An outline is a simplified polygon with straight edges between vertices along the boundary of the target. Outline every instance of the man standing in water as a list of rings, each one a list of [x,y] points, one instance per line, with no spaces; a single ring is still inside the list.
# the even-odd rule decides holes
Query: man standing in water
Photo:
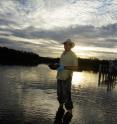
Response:
[[[64,44],[64,50],[60,58],[60,64],[59,62],[60,66],[57,69],[57,93],[59,104],[59,109],[64,107],[63,106],[64,104],[67,111],[65,115],[66,116],[70,116],[72,119],[72,113],[73,105],[71,97],[71,83],[72,79],[73,71],[78,70],[78,61],[77,57],[73,51],[71,49],[75,46],[74,42],[71,41],[71,39],[67,39],[63,44]]]

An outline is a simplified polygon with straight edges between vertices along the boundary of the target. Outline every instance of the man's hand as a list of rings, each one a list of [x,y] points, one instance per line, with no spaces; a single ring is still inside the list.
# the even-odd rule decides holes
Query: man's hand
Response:
[[[61,72],[62,71],[64,70],[64,65],[63,64],[59,64],[59,68],[58,66],[57,71]]]
[[[49,68],[53,70],[57,70],[57,69],[59,66],[59,64],[57,63],[50,63],[48,66]]]

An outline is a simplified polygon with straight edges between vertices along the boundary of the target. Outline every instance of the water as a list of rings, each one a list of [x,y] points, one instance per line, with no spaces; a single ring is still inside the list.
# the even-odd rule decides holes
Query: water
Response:
[[[8,66],[1,66],[0,69],[0,124],[7,124],[11,123],[20,124],[53,124],[56,112],[58,108],[58,103],[56,97],[56,71],[51,70],[45,65],[39,65],[38,67],[34,67]],[[91,73],[87,72],[74,72],[74,74],[72,82],[72,97],[74,105],[73,113],[73,117],[71,123],[72,124],[117,124],[117,86],[115,85],[113,89],[111,91],[107,92],[107,86],[104,85],[99,87],[98,84],[98,74]]]

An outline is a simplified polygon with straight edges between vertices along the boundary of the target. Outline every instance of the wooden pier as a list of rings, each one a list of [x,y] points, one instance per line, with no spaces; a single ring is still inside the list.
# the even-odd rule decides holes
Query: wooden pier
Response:
[[[111,60],[107,63],[109,64],[105,64],[101,63],[99,67],[99,74],[98,83],[99,87],[101,85],[107,85],[107,90],[111,90],[115,85],[117,82],[116,83],[117,77],[117,60]]]

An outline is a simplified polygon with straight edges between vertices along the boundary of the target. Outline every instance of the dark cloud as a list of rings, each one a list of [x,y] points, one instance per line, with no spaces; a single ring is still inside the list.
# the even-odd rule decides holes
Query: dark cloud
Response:
[[[76,38],[76,43],[77,41],[79,42],[78,44],[85,46],[100,47],[108,48],[112,48],[116,47],[117,40],[115,39],[117,35],[117,22],[116,24],[112,24],[105,26],[99,28],[99,27],[97,28],[93,26],[86,26],[74,25],[67,28],[58,28],[51,30],[44,30],[36,28],[32,26],[22,29],[0,29],[2,31],[7,31],[11,32],[12,35],[18,37],[29,39],[37,39],[54,40],[59,42],[63,42],[65,39],[70,38]],[[8,22],[6,21],[6,23],[10,23]],[[100,40],[101,39],[103,40]]]
[[[113,39],[112,38],[113,35],[113,38],[116,37],[117,33],[117,24],[112,24],[114,25],[107,25],[106,27],[96,28],[92,26],[72,26],[68,28],[61,29],[47,30],[40,30],[36,28],[32,27],[29,27],[21,30],[21,29],[14,30],[10,31],[12,32],[14,36],[21,37],[29,39],[37,39],[54,40],[59,42],[63,42],[65,39],[69,38],[73,38],[74,37],[79,40],[82,39],[82,43],[79,44],[86,45],[94,46],[103,47],[107,47],[109,48],[114,47],[117,42],[117,40]],[[103,38],[103,40],[98,40],[101,38]]]
[[[56,40],[60,41],[64,39],[64,38],[76,36],[76,35],[80,37],[89,38],[105,38],[112,36],[115,37],[117,34],[117,24],[110,24],[112,25],[108,25],[105,27],[97,28],[93,26],[81,26],[77,25],[75,26],[71,26],[67,28],[62,28],[64,29],[60,28],[51,30],[43,30],[32,27],[30,27],[23,29],[14,30],[12,31],[14,34],[16,36],[28,38],[30,39],[31,38],[36,38],[34,39],[40,38],[49,39]]]
[[[105,26],[101,27],[100,31],[100,35],[104,37],[107,36],[105,37],[113,36],[113,37],[117,35],[117,23],[113,24],[112,24]]]
[[[15,49],[23,50],[25,47],[23,47],[24,43],[19,42],[15,42],[9,39],[5,38],[0,38],[0,46],[4,46]]]
[[[0,17],[0,26],[4,25],[7,26],[11,24],[18,24],[16,22],[12,20],[2,19]]]
[[[38,44],[36,44],[32,42],[27,42],[23,41],[23,42],[19,40],[20,41],[16,40],[18,41],[15,41],[5,38],[0,38],[0,46],[2,46],[18,50],[28,51],[33,52],[40,55],[41,56],[51,56],[51,57],[55,54],[59,52],[61,52],[61,51],[60,49],[56,49],[61,45],[57,44],[53,44],[53,42],[48,42],[44,43],[42,42]]]

